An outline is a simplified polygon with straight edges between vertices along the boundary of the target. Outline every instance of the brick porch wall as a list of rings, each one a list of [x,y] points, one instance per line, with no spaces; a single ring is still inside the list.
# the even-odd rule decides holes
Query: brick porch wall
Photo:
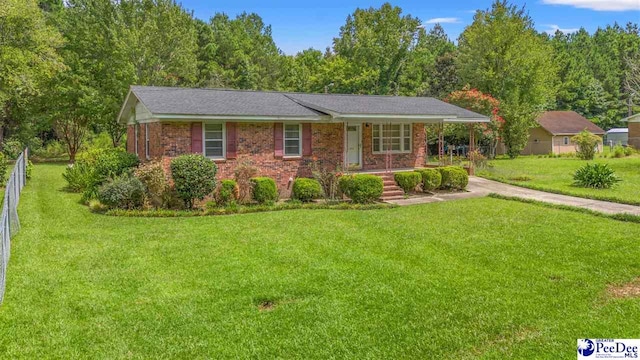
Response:
[[[411,168],[424,166],[425,160],[426,136],[424,130],[424,124],[415,122],[412,126],[412,153],[391,154],[392,168]],[[372,146],[372,132],[373,128],[371,125],[367,126],[363,125],[363,137],[362,141],[363,151],[363,169],[368,170],[385,169],[386,154],[374,154]]]

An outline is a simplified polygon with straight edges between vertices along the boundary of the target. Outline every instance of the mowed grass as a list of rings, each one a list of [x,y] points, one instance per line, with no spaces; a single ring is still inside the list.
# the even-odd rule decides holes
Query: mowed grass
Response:
[[[640,299],[610,297],[607,286],[629,282],[640,275],[639,225],[510,201],[485,198],[372,211],[303,210],[198,218],[122,218],[92,214],[78,202],[80,196],[63,192],[62,165],[35,165],[33,181],[25,188],[20,205],[22,231],[13,239],[7,293],[0,311],[0,358],[453,358],[575,358],[576,338],[634,338],[639,334]]]
[[[499,159],[491,161],[493,167],[478,172],[479,176],[505,181],[513,184],[537,189],[563,193],[570,195],[627,203],[640,205],[640,156],[636,155],[631,157],[621,158],[597,158],[592,161],[586,161],[575,158],[539,158],[535,156],[525,156],[514,159]],[[608,164],[622,181],[610,189],[592,189],[573,186],[573,175],[578,168],[592,162]]]

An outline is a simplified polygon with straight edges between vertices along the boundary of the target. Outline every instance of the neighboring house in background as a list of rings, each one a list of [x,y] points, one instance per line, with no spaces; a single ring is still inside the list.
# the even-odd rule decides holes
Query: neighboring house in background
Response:
[[[127,123],[127,150],[138,154],[141,160],[162,159],[166,167],[172,157],[190,153],[204,154],[218,164],[218,178],[233,178],[236,164],[248,163],[258,168],[260,175],[274,178],[283,195],[287,195],[290,179],[300,176],[311,176],[310,163],[315,160],[332,167],[343,166],[352,170],[375,171],[421,167],[425,164],[426,145],[424,124],[439,123],[465,123],[488,122],[490,118],[432,98],[326,94],[312,94],[216,89],[202,89],[132,86],[119,114],[119,121]]]
[[[635,114],[621,120],[628,123],[628,145],[632,146],[637,149],[640,149],[640,114]]]
[[[610,146],[621,145],[626,146],[628,143],[628,128],[612,128],[607,131],[605,135],[604,143],[606,146]]]
[[[573,111],[546,111],[535,120],[540,126],[530,129],[530,135],[526,146],[522,153],[524,155],[558,154],[562,153],[575,152],[575,145],[571,143],[571,138],[586,129],[588,131],[603,138],[605,131],[581,115]],[[602,140],[598,146],[599,150],[602,150]]]

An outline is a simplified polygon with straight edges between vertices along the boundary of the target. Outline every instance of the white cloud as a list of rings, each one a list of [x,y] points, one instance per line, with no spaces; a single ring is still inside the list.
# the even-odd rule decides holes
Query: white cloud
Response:
[[[460,19],[456,17],[444,17],[442,18],[433,18],[425,21],[424,23],[427,24],[433,24],[440,23],[438,24],[449,23],[459,23],[460,21]]]
[[[547,24],[549,25],[544,25],[548,27],[549,28],[543,31],[551,35],[555,34],[558,30],[563,33],[565,34],[574,33],[580,30],[578,29],[580,28],[561,28],[557,25],[553,24]]]
[[[542,0],[542,3],[553,5],[566,5],[598,11],[617,11],[640,10],[640,0]]]

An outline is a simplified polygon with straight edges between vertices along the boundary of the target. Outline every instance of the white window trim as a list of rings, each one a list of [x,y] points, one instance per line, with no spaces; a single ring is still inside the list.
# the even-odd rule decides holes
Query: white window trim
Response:
[[[132,126],[134,126],[134,152],[136,155],[137,157],[138,153],[138,144],[139,138],[138,140],[139,134],[139,124],[136,123]]]
[[[412,152],[413,140],[412,136],[413,128],[412,123],[394,123],[393,125],[400,125],[400,143],[403,150],[394,150],[388,151],[393,154],[410,153]],[[373,128],[371,133],[372,141],[372,154],[386,154],[387,150],[383,150],[383,143],[384,139],[383,135],[383,125],[390,125],[388,124],[374,124],[371,126],[379,126],[379,139],[380,151],[375,151],[373,147],[374,143]],[[405,137],[404,130],[405,125],[409,125],[409,149],[404,149],[404,141]]]
[[[302,126],[300,123],[284,123],[283,126],[283,139],[282,143],[283,157],[286,158],[297,158],[302,156],[303,149]],[[299,150],[298,154],[286,154],[286,139],[293,140],[293,138],[287,138],[286,135],[286,127],[287,125],[292,126],[290,125],[294,125],[298,126],[298,134],[299,146]]]
[[[149,128],[148,123],[145,123],[145,155],[146,159],[150,159],[150,145]]]
[[[226,122],[202,122],[202,154],[206,157],[213,160],[226,160],[226,150],[227,146],[226,135]],[[207,156],[206,153],[206,136],[205,138],[206,132],[206,125],[212,125],[215,124],[222,124],[222,156]]]

